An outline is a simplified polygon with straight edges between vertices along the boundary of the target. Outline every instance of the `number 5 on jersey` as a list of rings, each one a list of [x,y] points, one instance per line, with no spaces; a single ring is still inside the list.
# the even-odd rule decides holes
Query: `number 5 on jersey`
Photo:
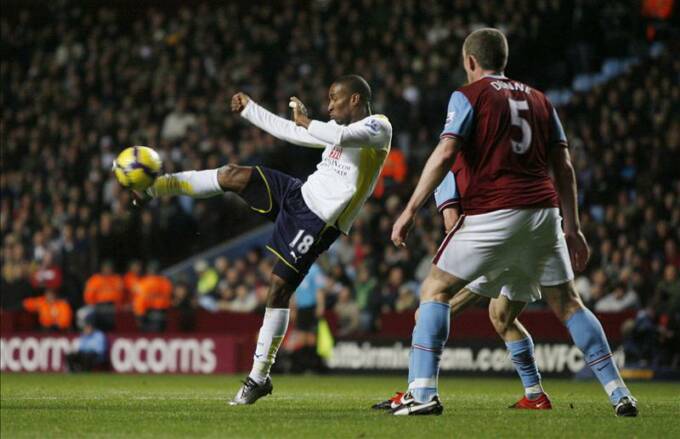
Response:
[[[526,100],[515,100],[508,97],[508,102],[511,114],[511,124],[520,128],[522,133],[522,136],[520,141],[511,140],[512,148],[513,152],[520,154],[526,153],[530,146],[532,138],[532,133],[530,124],[526,119],[520,116],[519,112],[523,110],[530,110]]]

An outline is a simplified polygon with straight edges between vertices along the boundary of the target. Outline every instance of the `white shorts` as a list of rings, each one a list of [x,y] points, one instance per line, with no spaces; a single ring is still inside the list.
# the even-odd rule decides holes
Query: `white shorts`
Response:
[[[536,209],[505,209],[477,215],[463,216],[442,243],[433,262],[438,268],[463,280],[473,281],[468,287],[474,292],[491,297],[497,297],[504,285],[504,293],[510,300],[532,301],[540,298],[540,286],[554,286],[573,280],[574,277],[561,224],[561,219],[558,208],[540,208]]]

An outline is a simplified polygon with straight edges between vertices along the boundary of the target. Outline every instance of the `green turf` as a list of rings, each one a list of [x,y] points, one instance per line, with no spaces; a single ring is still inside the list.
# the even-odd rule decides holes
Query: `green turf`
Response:
[[[637,437],[643,438],[680,437],[680,383],[632,383],[631,388],[640,401],[641,416],[634,419],[617,419],[597,383],[549,379],[546,384],[555,406],[552,411],[515,411],[504,408],[519,396],[520,387],[517,380],[499,379],[443,378],[440,382],[445,412],[441,417],[394,417],[368,409],[371,404],[388,396],[403,385],[404,379],[398,376],[276,377],[274,393],[253,406],[231,408],[225,402],[238,388],[239,376],[56,375],[4,374],[0,376],[0,431],[2,438],[27,437],[169,437],[206,436],[226,438],[269,437],[409,438],[470,437]]]

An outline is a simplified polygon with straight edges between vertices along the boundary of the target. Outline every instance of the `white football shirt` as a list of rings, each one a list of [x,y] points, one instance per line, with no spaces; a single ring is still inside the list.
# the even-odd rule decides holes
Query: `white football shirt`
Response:
[[[307,129],[272,113],[250,100],[241,114],[244,118],[259,128],[284,141],[305,147],[324,148],[322,159],[315,172],[311,174],[301,188],[302,196],[309,209],[328,224],[335,226],[344,233],[348,233],[354,220],[365,202],[373,191],[391,146],[392,127],[387,117],[383,115],[372,115],[348,125],[340,125],[333,121],[328,122],[312,121]]]

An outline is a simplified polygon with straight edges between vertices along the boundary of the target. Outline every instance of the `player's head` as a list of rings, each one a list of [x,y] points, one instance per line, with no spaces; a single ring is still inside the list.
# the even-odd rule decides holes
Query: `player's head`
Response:
[[[329,90],[329,104],[328,106],[329,116],[339,124],[345,125],[371,114],[370,108],[372,95],[370,86],[361,76],[352,74],[339,77],[331,86]]]
[[[506,66],[508,58],[508,45],[506,37],[500,30],[492,28],[484,28],[475,31],[468,35],[463,44],[463,62],[469,82],[474,82],[489,72],[502,73]]]

